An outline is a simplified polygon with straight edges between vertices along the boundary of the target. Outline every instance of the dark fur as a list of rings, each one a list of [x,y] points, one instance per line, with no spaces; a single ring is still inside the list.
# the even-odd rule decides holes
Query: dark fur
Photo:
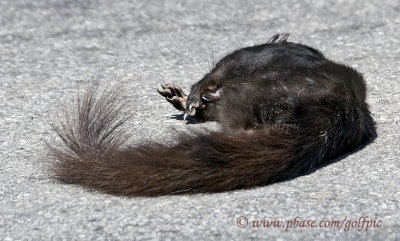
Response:
[[[286,42],[287,35],[273,36],[266,44],[240,49],[223,58],[210,73],[193,86],[188,97],[183,94],[177,94],[174,88],[165,89],[162,93],[177,108],[202,120],[216,120],[222,124],[223,132],[180,134],[174,147],[158,143],[147,143],[134,147],[120,147],[128,137],[122,126],[129,117],[123,113],[124,103],[119,101],[116,92],[100,94],[96,88],[90,89],[79,103],[77,109],[61,124],[53,127],[62,140],[62,146],[49,145],[52,158],[52,171],[59,180],[116,195],[139,196],[151,196],[184,193],[217,192],[263,185],[297,176],[321,164],[374,139],[377,134],[365,100],[366,89],[363,77],[354,69],[328,60],[318,51],[304,45]]]

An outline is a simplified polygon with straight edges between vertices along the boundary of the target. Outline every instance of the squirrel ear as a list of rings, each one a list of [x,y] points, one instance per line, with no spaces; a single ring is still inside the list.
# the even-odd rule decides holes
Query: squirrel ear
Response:
[[[287,42],[287,40],[290,34],[288,33],[284,33],[280,34],[277,34],[271,37],[267,42],[268,43],[278,43]]]

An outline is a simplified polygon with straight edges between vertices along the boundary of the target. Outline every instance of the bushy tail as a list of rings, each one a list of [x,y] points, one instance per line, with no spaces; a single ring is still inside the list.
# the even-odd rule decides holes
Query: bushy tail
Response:
[[[114,195],[138,196],[150,196],[185,193],[216,192],[264,185],[279,180],[292,177],[308,170],[315,165],[341,153],[345,149],[352,149],[365,140],[358,140],[353,147],[345,148],[337,147],[340,151],[332,151],[330,136],[346,130],[329,130],[325,133],[321,133],[321,128],[326,130],[326,126],[320,127],[314,125],[311,129],[304,124],[284,124],[260,130],[242,131],[232,131],[182,134],[177,137],[177,144],[170,146],[161,143],[149,142],[133,147],[127,147],[123,145],[129,137],[123,125],[131,116],[125,112],[125,103],[120,101],[115,91],[101,93],[93,86],[78,102],[77,110],[67,115],[65,120],[52,127],[63,141],[58,144],[48,144],[52,161],[50,168],[55,177],[63,182],[77,184]],[[335,142],[347,142],[336,138]]]

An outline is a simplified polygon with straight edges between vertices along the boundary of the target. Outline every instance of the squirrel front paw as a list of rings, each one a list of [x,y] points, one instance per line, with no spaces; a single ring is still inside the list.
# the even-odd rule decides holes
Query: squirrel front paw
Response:
[[[183,92],[181,88],[176,86],[172,84],[165,85],[161,84],[162,89],[161,90],[157,89],[158,93],[163,96],[167,98],[165,99],[172,104],[175,108],[181,111],[185,111],[186,107],[187,107],[186,102],[187,104],[187,95]]]

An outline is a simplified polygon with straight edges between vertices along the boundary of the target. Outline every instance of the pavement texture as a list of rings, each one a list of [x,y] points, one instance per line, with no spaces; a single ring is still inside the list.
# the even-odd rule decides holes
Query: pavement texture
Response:
[[[376,0],[322,1],[313,0],[255,1],[236,0],[228,1],[189,1],[38,0],[5,0],[0,3],[0,240],[396,240],[400,239],[399,135],[400,121],[400,2]],[[43,141],[52,141],[56,138],[48,124],[62,108],[94,81],[99,81],[108,87],[123,83],[136,113],[129,124],[134,134],[130,142],[134,144],[148,139],[170,140],[172,127],[181,132],[188,129],[217,128],[215,123],[188,125],[172,116],[178,114],[155,90],[161,83],[174,83],[187,89],[208,72],[211,64],[236,48],[262,43],[275,33],[291,32],[290,41],[304,43],[320,49],[327,57],[354,67],[364,74],[368,87],[368,101],[377,124],[378,136],[375,142],[316,171],[289,181],[258,188],[216,194],[172,196],[153,198],[128,198],[105,195],[76,186],[59,183],[48,176],[41,162],[47,158]],[[300,221],[314,221],[318,224],[322,221],[340,221],[343,227],[300,227]],[[273,220],[285,222],[286,227],[256,227],[256,221]],[[248,226],[239,228],[238,221],[241,216],[247,217]],[[285,230],[290,220],[297,218],[298,226]],[[239,224],[245,226],[246,219],[241,218]],[[366,224],[372,225],[366,232]]]

